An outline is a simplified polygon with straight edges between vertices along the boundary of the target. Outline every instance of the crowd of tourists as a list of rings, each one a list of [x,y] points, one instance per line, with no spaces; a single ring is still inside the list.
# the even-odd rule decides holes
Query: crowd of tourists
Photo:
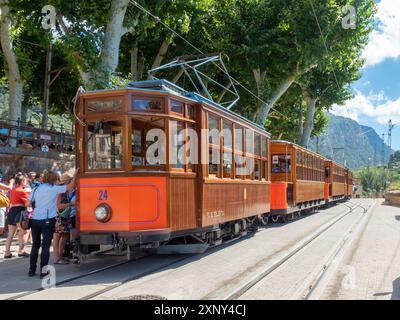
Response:
[[[33,171],[27,174],[20,172],[7,181],[0,174],[0,238],[6,238],[5,245],[4,259],[10,259],[15,257],[28,258],[30,262],[28,276],[35,276],[37,271],[37,264],[41,248],[39,276],[42,278],[48,274],[43,268],[49,264],[51,244],[53,248],[54,264],[68,264],[75,261],[72,254],[73,247],[78,235],[76,227],[76,195],[75,182],[78,169],[73,173],[63,173],[47,170],[39,175]],[[12,250],[13,239],[18,236],[18,252],[13,254]],[[31,244],[31,250],[29,254],[25,250],[27,244]]]

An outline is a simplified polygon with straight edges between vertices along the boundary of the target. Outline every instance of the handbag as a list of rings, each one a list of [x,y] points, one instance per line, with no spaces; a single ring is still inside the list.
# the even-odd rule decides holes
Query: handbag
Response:
[[[23,210],[20,215],[20,219],[19,223],[21,228],[24,230],[29,230],[30,228],[30,223],[31,219],[29,217],[29,213],[27,210]]]
[[[8,197],[1,192],[0,193],[0,207],[5,207],[5,208],[9,207],[10,202],[9,201]]]
[[[64,219],[69,219],[70,217],[71,212],[71,208],[70,206],[66,208],[60,212],[59,213],[59,217],[63,218]]]

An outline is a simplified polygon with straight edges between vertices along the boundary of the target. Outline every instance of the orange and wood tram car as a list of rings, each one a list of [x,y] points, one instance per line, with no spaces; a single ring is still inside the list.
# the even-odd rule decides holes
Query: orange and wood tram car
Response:
[[[151,80],[127,84],[126,89],[84,92],[80,95],[76,113],[79,119],[76,124],[77,164],[81,169],[78,186],[77,225],[80,232],[79,247],[81,253],[86,254],[99,249],[100,245],[112,245],[119,250],[141,248],[154,249],[157,253],[185,252],[201,252],[224,241],[242,236],[259,224],[266,224],[270,216],[277,218],[300,213],[304,209],[323,205],[349,197],[351,172],[313,152],[287,142],[270,142],[270,135],[264,128],[221,106],[195,93],[191,93],[165,80]]]

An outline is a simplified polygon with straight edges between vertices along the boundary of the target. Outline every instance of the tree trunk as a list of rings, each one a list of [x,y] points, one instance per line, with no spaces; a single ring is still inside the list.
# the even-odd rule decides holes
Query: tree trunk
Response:
[[[276,103],[290,87],[296,79],[298,77],[306,73],[312,69],[317,67],[317,64],[310,65],[303,69],[299,69],[299,63],[298,63],[292,74],[277,86],[270,97],[265,103],[261,103],[256,112],[254,119],[255,122],[263,126],[268,117],[270,111]]]
[[[168,39],[165,38],[162,43],[156,56],[153,62],[151,69],[154,69],[160,66],[168,50],[170,44],[170,40],[169,42]]]
[[[262,89],[263,81],[265,80],[266,72],[261,72],[260,68],[258,68],[252,70],[255,83],[256,83],[257,94],[260,98],[262,95]],[[258,100],[256,112],[253,115],[252,120],[255,121],[257,120],[257,116],[259,111],[262,106],[262,102]]]
[[[172,81],[172,83],[176,84],[180,79],[184,73],[184,69],[185,68],[181,67],[175,76]]]
[[[123,31],[123,22],[129,2],[129,0],[112,0],[109,13],[109,17],[100,56],[100,61],[95,74],[92,80],[92,85],[95,83],[103,87],[107,87],[111,78],[112,74],[118,66],[120,43]]]
[[[268,117],[270,111],[276,103],[289,88],[292,85],[296,78],[296,74],[294,72],[294,74],[290,76],[281,83],[275,90],[271,96],[266,102],[261,104],[258,109],[255,118],[255,122],[263,126]]]
[[[307,104],[307,111],[306,118],[304,126],[304,130],[303,135],[301,141],[301,146],[308,148],[308,146],[311,135],[314,125],[314,118],[316,110],[316,104],[318,100],[319,99],[314,97],[306,91],[303,91],[303,95],[305,100]]]
[[[145,63],[145,59],[141,54],[139,58],[138,69],[138,80],[142,80],[143,79],[143,75]]]
[[[136,45],[134,48],[130,50],[131,58],[131,73],[132,81],[138,81],[138,48]]]
[[[302,139],[304,131],[303,118],[303,101],[301,98],[300,102],[300,106],[298,118],[299,124],[299,128],[297,142],[299,144],[301,144]]]
[[[6,72],[8,80],[9,94],[9,109],[8,118],[15,121],[21,118],[21,113],[23,97],[23,89],[24,83],[21,77],[16,55],[12,47],[12,42],[10,36],[10,32],[11,22],[9,18],[9,13],[8,0],[0,0],[1,17],[0,26],[0,42],[7,68]]]
[[[13,79],[9,78],[8,81],[9,85],[9,119],[13,121],[12,123],[15,125],[17,120],[21,120],[22,109],[23,93],[23,89],[24,83],[21,81],[17,81]]]

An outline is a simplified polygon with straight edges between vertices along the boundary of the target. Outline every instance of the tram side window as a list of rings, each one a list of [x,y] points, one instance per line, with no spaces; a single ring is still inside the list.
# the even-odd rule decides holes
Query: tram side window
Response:
[[[89,170],[100,169],[118,169],[122,168],[122,121],[99,121],[94,123],[89,123],[87,127],[88,128],[87,157],[88,161],[87,165]]]
[[[220,168],[221,159],[220,152],[220,141],[219,122],[219,118],[218,118],[211,114],[210,113],[208,118],[209,136],[209,177],[218,177]]]
[[[272,172],[275,173],[290,173],[291,171],[291,156],[289,155],[272,155]]]
[[[157,111],[162,112],[163,110],[163,103],[161,99],[155,99],[147,98],[135,97],[132,102],[132,106],[134,110],[145,111]]]
[[[186,156],[186,148],[185,144],[186,140],[186,132],[184,122],[178,121],[176,123],[176,133],[177,133],[175,142],[175,146],[174,150],[172,150],[173,153],[172,158],[172,163],[171,163],[174,168],[184,169],[187,162]]]
[[[261,180],[261,162],[262,164],[261,160],[256,159],[254,165],[254,172],[255,174],[254,179],[257,180]]]
[[[209,151],[209,175],[212,176],[217,177],[219,174],[220,153],[219,149],[214,148],[210,148]]]
[[[184,104],[180,102],[172,100],[171,103],[171,111],[175,113],[179,114],[183,116],[184,112]]]
[[[232,178],[232,171],[233,167],[232,162],[233,164],[232,157],[232,153],[230,152],[224,152],[223,157],[223,177],[226,178]]]
[[[134,170],[144,170],[144,167],[151,167],[152,170],[163,170],[162,166],[166,163],[165,140],[164,131],[164,120],[159,119],[155,119],[146,116],[144,117],[132,119],[131,126],[131,151],[132,155],[131,164]]]
[[[263,164],[263,179],[268,180],[269,178],[269,172],[268,161],[263,160],[262,162]]]
[[[267,158],[268,156],[268,152],[267,147],[268,145],[267,138],[263,136],[262,139],[262,156],[263,158]]]
[[[143,129],[133,129],[132,132],[132,165],[137,166],[144,166],[145,164],[145,157],[143,151],[143,140],[144,134]]]

